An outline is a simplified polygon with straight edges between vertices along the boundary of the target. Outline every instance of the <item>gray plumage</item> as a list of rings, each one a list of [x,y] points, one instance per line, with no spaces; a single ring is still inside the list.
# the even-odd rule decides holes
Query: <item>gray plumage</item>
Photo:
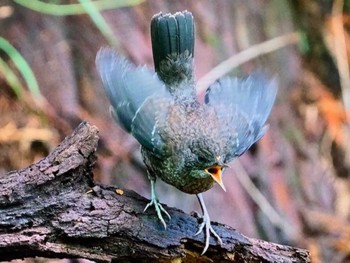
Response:
[[[276,94],[277,86],[275,80],[269,80],[261,73],[254,74],[245,79],[231,78],[226,77],[217,81],[206,91],[205,104],[201,104],[193,98],[185,101],[178,101],[169,91],[164,83],[152,72],[146,68],[134,66],[123,57],[110,49],[105,48],[98,53],[97,64],[103,83],[116,115],[119,123],[139,141],[143,148],[142,152],[145,158],[153,161],[146,161],[149,170],[152,170],[153,174],[183,191],[190,193],[198,193],[208,190],[214,182],[203,169],[217,162],[216,158],[221,157],[224,163],[228,163],[234,158],[241,155],[255,142],[260,139],[266,130],[265,123],[270,113]],[[201,180],[208,179],[210,183],[206,183],[204,187],[198,182],[198,189],[194,189],[193,183]],[[194,171],[200,175],[190,176]]]
[[[276,80],[267,78],[262,72],[255,73],[243,79],[226,77],[218,80],[208,88],[205,97],[205,103],[198,103],[196,96],[193,72],[194,24],[192,14],[186,11],[173,14],[158,14],[152,18],[151,31],[153,54],[156,73],[144,67],[137,67],[118,53],[108,48],[103,48],[98,52],[96,63],[107,95],[111,103],[117,121],[140,142],[144,161],[147,168],[152,187],[152,199],[149,205],[154,205],[160,220],[166,227],[162,212],[170,217],[158,202],[154,190],[154,183],[157,177],[186,193],[197,194],[204,214],[204,220],[199,232],[206,226],[206,244],[203,254],[209,245],[209,231],[221,241],[210,224],[210,220],[200,193],[209,190],[216,180],[224,189],[221,179],[221,171],[231,160],[247,151],[249,147],[263,136],[266,130],[266,122],[274,102],[277,90]]]
[[[156,74],[145,67],[136,67],[116,52],[108,48],[103,48],[98,53],[96,60],[97,68],[100,74],[107,95],[113,108],[113,115],[126,131],[130,132],[140,143],[144,147],[158,155],[161,156],[164,147],[164,143],[159,136],[159,132],[156,125],[162,125],[166,118],[166,109],[172,101],[171,96],[166,87],[158,78]]]
[[[235,157],[242,155],[249,147],[263,136],[267,128],[265,123],[270,113],[275,100],[277,89],[277,83],[275,79],[270,80],[261,72],[256,72],[244,79],[225,77],[215,82],[206,92],[205,99],[205,103],[209,106],[214,108],[220,121],[221,134],[229,134],[225,152],[226,162],[230,161]]]

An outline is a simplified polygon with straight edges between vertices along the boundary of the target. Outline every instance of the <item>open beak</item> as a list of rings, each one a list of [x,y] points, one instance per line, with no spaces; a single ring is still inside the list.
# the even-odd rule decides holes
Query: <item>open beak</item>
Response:
[[[222,180],[222,170],[223,166],[219,165],[215,165],[210,167],[209,167],[204,170],[211,175],[214,181],[218,183],[222,188],[225,192],[226,190]]]

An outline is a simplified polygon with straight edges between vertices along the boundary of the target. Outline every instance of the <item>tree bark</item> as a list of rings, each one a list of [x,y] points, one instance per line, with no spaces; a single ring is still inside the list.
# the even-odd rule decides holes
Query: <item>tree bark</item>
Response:
[[[280,245],[246,237],[230,227],[214,223],[214,228],[222,238],[224,244],[220,247],[213,238],[209,249],[204,256],[200,256],[203,246],[203,234],[194,237],[198,224],[197,219],[175,208],[166,207],[171,217],[166,231],[151,208],[143,213],[147,200],[134,192],[114,187],[95,184],[92,178],[92,171],[96,158],[95,152],[98,144],[98,129],[84,122],[47,157],[23,170],[11,172],[0,177],[0,261],[39,256],[53,258],[84,258],[99,262],[109,262],[113,261],[124,262],[169,262],[181,258],[182,262],[219,262],[310,262],[308,251],[293,247]]]

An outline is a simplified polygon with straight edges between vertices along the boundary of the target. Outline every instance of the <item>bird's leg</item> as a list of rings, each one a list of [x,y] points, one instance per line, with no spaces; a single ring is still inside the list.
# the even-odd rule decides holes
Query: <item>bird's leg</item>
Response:
[[[153,205],[155,208],[157,215],[159,219],[163,225],[166,230],[166,224],[164,219],[162,215],[162,212],[166,214],[170,220],[171,218],[169,214],[163,207],[159,202],[156,196],[155,189],[155,179],[151,178],[150,177],[151,187],[151,200],[146,206],[143,212],[145,212],[149,207]]]
[[[203,199],[202,194],[197,194],[197,197],[199,201],[203,214],[203,222],[200,224],[199,229],[195,235],[195,236],[201,233],[205,226],[205,234],[204,232],[205,238],[205,246],[203,250],[202,255],[206,252],[209,246],[210,237],[211,233],[217,239],[220,244],[221,245],[222,245],[222,241],[220,237],[211,226],[210,218]]]

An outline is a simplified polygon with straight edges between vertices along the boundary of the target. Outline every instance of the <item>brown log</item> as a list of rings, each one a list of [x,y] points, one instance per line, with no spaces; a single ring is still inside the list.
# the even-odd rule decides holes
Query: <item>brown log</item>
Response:
[[[143,213],[147,200],[134,192],[110,186],[97,185],[92,180],[92,171],[96,158],[95,152],[98,144],[98,129],[84,122],[49,155],[40,161],[22,170],[9,173],[0,177],[0,261],[39,256],[51,258],[83,258],[101,262],[117,261],[122,262],[169,262],[181,258],[185,262],[310,262],[309,253],[303,249],[280,245],[246,237],[230,227],[213,222],[216,231],[222,237],[223,243],[221,247],[212,239],[209,249],[204,256],[200,256],[203,246],[203,234],[194,237],[198,224],[197,219],[175,208],[166,208],[172,217],[166,230],[158,220],[152,208]]]

